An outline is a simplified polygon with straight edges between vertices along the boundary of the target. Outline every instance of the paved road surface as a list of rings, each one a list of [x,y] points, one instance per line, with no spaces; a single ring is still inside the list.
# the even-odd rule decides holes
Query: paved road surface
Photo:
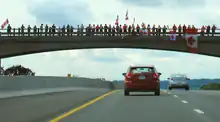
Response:
[[[154,96],[149,93],[146,94],[140,93],[139,94],[133,93],[132,96],[124,96],[122,91],[116,92],[92,104],[87,107],[76,112],[60,120],[60,122],[145,122],[143,121],[152,122],[220,122],[220,92],[211,91],[211,92],[204,91],[198,92],[200,91],[184,91],[174,90],[167,92],[162,92],[160,96]]]
[[[174,90],[167,92],[161,92],[161,96],[155,96],[150,93],[132,93],[131,96],[124,96],[122,90],[109,95],[86,107],[60,120],[59,122],[135,122],[181,122],[219,122],[220,118],[220,91],[187,91]],[[53,93],[42,95],[29,96],[3,99],[0,99],[0,122],[47,122],[61,115],[65,112],[69,111],[83,104],[96,97],[108,92],[108,90],[80,90],[76,91],[59,93]]]
[[[57,115],[67,111],[84,103],[107,92],[109,92],[109,90],[99,89],[95,90],[87,89],[88,90],[83,90],[69,91],[58,93],[52,93],[41,95],[37,95],[20,97],[8,98],[0,99],[0,122],[47,122],[51,119],[57,116]]]

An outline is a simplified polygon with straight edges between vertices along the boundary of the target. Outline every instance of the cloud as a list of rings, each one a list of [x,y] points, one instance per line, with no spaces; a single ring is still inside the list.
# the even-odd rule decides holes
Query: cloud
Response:
[[[126,4],[127,4],[143,7],[159,7],[163,5],[163,1],[161,0],[119,0],[122,2]]]
[[[41,4],[33,4],[37,2],[36,1],[34,2],[33,0],[32,5],[29,6],[31,9],[30,13],[35,16],[36,16],[38,24],[39,23],[46,23],[55,24],[61,26],[65,24],[71,24],[75,26],[78,24],[88,24],[88,21],[86,20],[92,20],[93,18],[93,14],[92,14],[89,6],[88,3],[87,3],[83,1],[78,1],[74,0],[75,4],[66,4],[66,2],[69,2],[68,0],[65,2],[66,1],[59,2],[61,1],[53,0],[48,0],[45,2],[41,2]]]
[[[204,7],[206,4],[206,0],[119,0],[125,4],[132,5],[130,6],[146,7],[152,8],[157,7],[164,8],[162,7],[176,8],[174,9],[179,8],[181,8],[179,7],[186,9],[184,10],[188,9],[189,7],[191,8]],[[186,7],[187,5],[187,8]]]
[[[191,7],[205,7],[206,5],[206,0],[175,0],[178,6],[179,7],[183,7],[185,8],[188,7],[186,8]]]

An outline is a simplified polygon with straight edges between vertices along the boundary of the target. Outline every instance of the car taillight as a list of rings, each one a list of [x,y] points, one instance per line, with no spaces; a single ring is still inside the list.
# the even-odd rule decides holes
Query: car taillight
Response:
[[[126,80],[131,80],[132,74],[131,73],[127,73],[126,78]]]
[[[173,78],[170,79],[173,80]]]
[[[153,79],[157,80],[158,78],[158,76],[155,72],[153,75]]]

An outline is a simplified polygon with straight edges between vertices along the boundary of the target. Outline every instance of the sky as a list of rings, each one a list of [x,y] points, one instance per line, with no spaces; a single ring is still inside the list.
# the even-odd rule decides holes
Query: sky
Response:
[[[119,22],[124,23],[131,24],[135,16],[137,25],[143,22],[147,24],[165,25],[182,24],[189,24],[198,27],[204,24],[216,24],[219,28],[220,12],[218,8],[220,5],[220,0],[61,0],[0,0],[1,3],[5,3],[1,7],[0,16],[0,22],[4,22],[8,18],[12,27],[20,27],[21,24],[28,25],[35,25],[39,26],[41,23],[50,25],[55,24],[59,26],[66,24],[71,24],[75,26],[78,24],[114,24],[117,13],[119,16]],[[171,73],[181,73],[186,74],[191,78],[219,78],[220,58],[194,54],[176,52],[155,50],[141,49],[83,49],[79,50],[73,50],[50,52],[26,55],[2,59],[2,65],[6,68],[17,64],[21,64],[32,69],[38,76],[65,76],[69,73],[79,76],[95,78],[99,77],[103,77],[109,80],[116,80],[123,79],[122,73],[125,72],[130,64],[155,65],[158,71],[162,73],[161,80],[166,79]],[[124,21],[126,10],[128,10],[129,17],[129,21]]]

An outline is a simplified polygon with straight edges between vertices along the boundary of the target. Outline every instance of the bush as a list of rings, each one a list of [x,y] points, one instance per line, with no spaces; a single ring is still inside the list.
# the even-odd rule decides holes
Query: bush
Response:
[[[220,84],[218,83],[210,83],[206,85],[204,85],[199,89],[204,90],[220,90]]]

